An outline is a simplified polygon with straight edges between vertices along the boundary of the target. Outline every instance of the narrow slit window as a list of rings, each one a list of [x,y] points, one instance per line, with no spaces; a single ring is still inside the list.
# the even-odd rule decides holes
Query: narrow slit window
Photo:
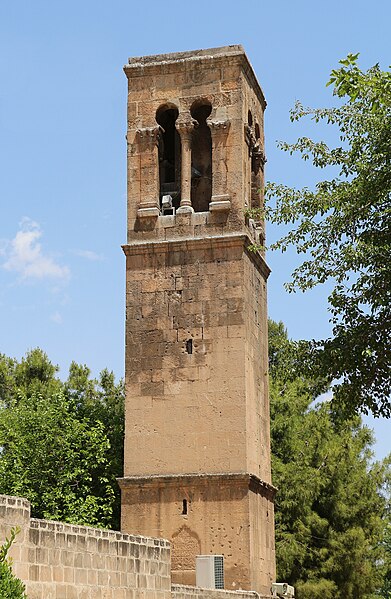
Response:
[[[188,354],[192,354],[193,352],[193,341],[194,340],[190,339],[186,341],[186,351]]]
[[[187,499],[183,499],[182,506],[182,515],[187,515],[188,513],[188,504]]]

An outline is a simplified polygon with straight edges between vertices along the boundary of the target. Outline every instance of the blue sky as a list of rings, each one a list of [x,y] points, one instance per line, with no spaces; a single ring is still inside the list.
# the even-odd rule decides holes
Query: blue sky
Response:
[[[88,365],[95,375],[106,366],[122,377],[124,360],[124,258],[120,246],[125,242],[126,178],[126,79],[121,69],[128,57],[241,43],[248,55],[267,98],[266,126],[267,178],[296,186],[312,185],[319,175],[308,165],[277,150],[275,140],[294,140],[300,133],[330,140],[331,132],[289,122],[289,110],[297,98],[312,106],[332,105],[331,89],[325,87],[330,71],[350,52],[361,52],[360,64],[364,69],[379,61],[384,69],[390,62],[389,25],[391,21],[391,2],[378,0],[371,5],[362,1],[242,1],[157,2],[69,0],[0,0],[0,352],[19,358],[30,348],[40,346],[65,375],[72,359]],[[282,287],[297,260],[294,252],[269,255],[268,260],[273,272],[269,280],[269,315],[276,320],[283,320],[293,338],[321,338],[328,335],[327,288],[318,288],[308,294],[287,294]],[[388,421],[376,421],[377,456],[391,451]],[[268,237],[271,242],[279,232],[269,228]]]

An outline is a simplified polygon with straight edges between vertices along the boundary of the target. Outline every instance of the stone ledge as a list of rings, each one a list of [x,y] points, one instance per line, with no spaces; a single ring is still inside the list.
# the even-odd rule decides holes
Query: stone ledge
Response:
[[[90,535],[97,539],[106,539],[112,541],[123,541],[129,543],[134,543],[155,546],[170,547],[170,542],[165,539],[125,533],[108,529],[104,529],[55,521],[31,518],[30,523],[30,529],[39,530],[45,532],[54,532],[75,535]]]
[[[242,598],[247,599],[251,598],[256,599],[273,599],[271,595],[261,595],[254,591],[219,589],[207,589],[185,585],[172,584],[171,589],[173,596],[178,595],[179,598],[184,597],[196,597],[200,599],[204,597],[210,599],[224,599],[224,597],[228,597],[238,599]]]
[[[242,246],[247,254],[257,267],[265,278],[267,279],[271,271],[265,260],[259,252],[248,250],[254,243],[246,233],[239,234],[235,233],[212,236],[206,236],[198,238],[190,237],[169,240],[143,241],[137,241],[130,244],[126,244],[122,245],[123,252],[127,256],[167,254],[177,252],[183,252],[201,249],[212,249],[216,247],[224,248],[237,247]]]
[[[182,483],[191,484],[195,486],[209,486],[211,483],[220,486],[225,485],[240,486],[244,486],[253,492],[269,496],[273,499],[277,490],[272,484],[259,479],[256,475],[244,472],[228,473],[201,473],[203,474],[192,473],[179,475],[177,474],[157,475],[143,476],[126,476],[117,479],[120,488],[123,489],[141,485],[145,487],[163,487],[172,486],[176,487]]]
[[[227,212],[229,211],[231,207],[231,203],[229,197],[230,196],[214,196],[211,201],[209,205],[209,210],[212,212]]]
[[[145,208],[139,208],[137,211],[137,218],[156,218],[161,215],[160,214],[160,210],[156,207],[149,207]]]

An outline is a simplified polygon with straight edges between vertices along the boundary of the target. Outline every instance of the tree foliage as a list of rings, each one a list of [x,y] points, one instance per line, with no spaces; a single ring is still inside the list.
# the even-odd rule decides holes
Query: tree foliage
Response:
[[[362,426],[359,415],[336,425],[331,418],[329,402],[314,402],[319,386],[312,384],[297,371],[297,344],[289,341],[283,325],[270,322],[269,330],[271,399],[271,422],[273,482],[279,489],[276,498],[276,545],[278,578],[296,586],[298,599],[347,599],[368,598],[382,586],[385,574],[383,564],[385,556],[382,540],[385,527],[386,502],[382,492],[388,470],[387,463],[372,463],[372,431]]]
[[[119,528],[119,493],[116,477],[122,475],[123,443],[123,408],[124,396],[122,383],[116,384],[112,373],[103,370],[98,380],[91,379],[89,368],[72,363],[67,381],[63,382],[56,376],[57,368],[52,365],[45,354],[38,349],[30,352],[19,363],[4,356],[0,357],[0,493],[22,496],[32,502],[32,514],[36,517],[89,525]]]
[[[4,543],[0,547],[0,595],[1,599],[27,599],[25,593],[25,587],[22,581],[15,576],[12,570],[12,561],[8,556],[9,550],[18,532],[18,528],[12,528],[11,530],[10,537],[5,539]]]
[[[278,184],[268,184],[266,195],[269,201],[267,216],[273,223],[291,225],[289,232],[272,246],[283,251],[292,244],[299,253],[305,253],[305,260],[292,274],[292,282],[286,287],[291,291],[297,289],[304,291],[328,280],[333,281],[334,285],[329,301],[333,330],[331,339],[309,342],[307,367],[311,370],[327,374],[330,381],[336,381],[333,390],[333,401],[335,412],[346,417],[358,411],[389,417],[391,413],[391,352],[390,345],[391,297],[390,250],[391,226],[391,73],[380,69],[378,64],[364,72],[357,66],[358,55],[349,55],[331,75],[329,84],[334,86],[334,95],[345,100],[341,106],[325,109],[305,108],[298,102],[291,113],[291,120],[295,121],[308,116],[317,123],[322,122],[338,127],[341,145],[332,149],[325,143],[303,137],[293,144],[282,143],[281,147],[290,153],[299,152],[304,160],[311,160],[313,165],[321,169],[331,166],[336,177],[317,183],[315,190],[304,188],[299,190]]]

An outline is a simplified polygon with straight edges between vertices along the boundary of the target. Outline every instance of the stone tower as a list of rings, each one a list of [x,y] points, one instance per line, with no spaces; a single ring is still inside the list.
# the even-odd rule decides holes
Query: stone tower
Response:
[[[249,589],[268,594],[275,576],[273,503],[274,489],[271,485],[267,353],[266,281],[269,273],[263,254],[248,247],[264,240],[264,224],[247,211],[262,206],[264,153],[263,118],[266,101],[242,46],[235,46],[130,59],[124,69],[128,79],[128,238],[124,250],[126,260],[126,408],[124,477],[120,481],[122,496],[122,531],[168,538],[172,543],[172,573],[174,583],[195,584],[195,556],[202,554],[223,554],[226,589]]]

